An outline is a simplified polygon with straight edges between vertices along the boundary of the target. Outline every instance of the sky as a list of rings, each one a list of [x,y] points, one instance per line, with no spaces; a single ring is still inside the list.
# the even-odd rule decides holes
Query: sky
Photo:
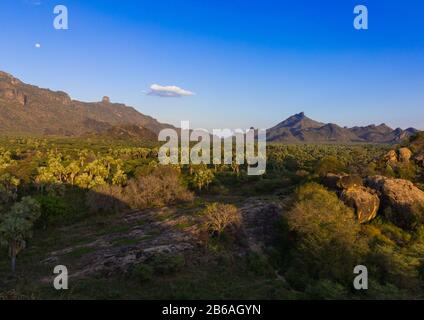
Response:
[[[316,120],[348,126],[386,123],[392,127],[415,127],[424,130],[424,0],[332,0],[311,1],[307,0],[226,0],[148,0],[0,0],[0,68],[25,82],[42,87],[68,92],[73,99],[85,101],[100,101],[103,96],[109,96],[112,102],[124,103],[161,121],[179,126],[180,121],[190,120],[192,128],[269,128],[293,114],[301,112]],[[69,30],[56,30],[53,26],[55,15],[53,10],[56,5],[65,5],[68,10]],[[368,8],[368,30],[355,30],[353,8],[360,3]]]

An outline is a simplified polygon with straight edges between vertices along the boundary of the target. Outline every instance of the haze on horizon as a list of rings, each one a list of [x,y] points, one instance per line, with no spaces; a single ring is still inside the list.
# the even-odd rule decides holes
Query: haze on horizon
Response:
[[[235,0],[224,4],[213,1],[182,0],[157,2],[145,1],[87,1],[69,0],[61,1],[69,10],[69,30],[55,30],[52,25],[54,17],[53,9],[57,2],[50,0],[3,0],[0,5],[0,28],[6,31],[6,37],[0,48],[0,70],[10,73],[25,82],[52,89],[66,91],[75,99],[86,101],[97,101],[107,94],[114,101],[133,106],[143,113],[178,126],[182,120],[190,120],[193,127],[211,128],[269,128],[292,115],[304,111],[307,116],[315,120],[349,126],[385,123],[393,128],[399,127],[424,129],[424,18],[424,2],[417,0],[407,0],[400,4],[393,0],[383,2],[376,0],[360,1],[369,8],[369,30],[359,31],[353,28],[353,8],[359,2],[348,0],[343,3],[327,0],[312,4],[308,0],[292,1],[247,1]]]

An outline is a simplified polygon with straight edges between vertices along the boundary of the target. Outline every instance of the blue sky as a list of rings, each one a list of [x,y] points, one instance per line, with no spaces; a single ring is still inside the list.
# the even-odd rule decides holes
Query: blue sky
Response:
[[[246,0],[168,0],[156,1],[132,0],[0,0],[0,28],[2,35],[0,46],[0,70],[8,72],[28,83],[68,92],[72,98],[85,101],[99,101],[103,95],[109,95],[112,101],[125,103],[162,121],[178,125],[181,120],[190,120],[193,126],[205,128],[268,128],[295,113],[303,111],[312,118],[345,126],[386,123],[394,127],[415,127],[424,129],[424,1],[418,0],[395,1],[391,0],[322,0],[318,1],[302,0],[292,1]],[[196,94],[179,98],[167,98],[146,94],[152,84],[177,86]],[[358,4],[368,5],[369,13],[369,30],[359,31],[353,28],[353,7]],[[53,7],[58,4],[66,5],[69,11],[69,30],[54,30],[53,25]]]

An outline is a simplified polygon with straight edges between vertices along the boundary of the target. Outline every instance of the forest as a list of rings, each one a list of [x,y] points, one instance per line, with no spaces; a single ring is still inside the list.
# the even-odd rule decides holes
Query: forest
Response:
[[[126,140],[64,138],[4,137],[0,138],[0,299],[53,299],[91,298],[121,299],[128,298],[153,299],[415,299],[424,297],[424,188],[423,169],[424,135],[419,133],[400,145],[366,144],[271,144],[267,146],[267,170],[264,176],[249,176],[245,165],[162,165],[158,163],[159,145]],[[65,265],[69,271],[69,290],[55,290],[53,286],[55,265]],[[353,271],[358,264],[368,267],[369,290],[357,291],[352,285],[355,275]]]

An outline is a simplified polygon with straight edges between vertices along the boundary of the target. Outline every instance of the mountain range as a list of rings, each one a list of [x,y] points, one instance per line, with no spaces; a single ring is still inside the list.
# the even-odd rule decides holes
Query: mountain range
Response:
[[[303,112],[292,116],[273,127],[267,130],[267,141],[272,142],[299,143],[381,143],[398,143],[414,134],[419,130],[412,128],[402,130],[401,128],[393,129],[384,124],[377,125],[372,125],[361,127],[357,126],[352,128],[342,127],[332,123],[322,123],[308,118]]]
[[[7,135],[18,134],[68,136],[89,136],[96,135],[114,138],[129,139],[134,138],[152,140],[156,140],[159,132],[165,128],[175,128],[171,125],[162,123],[151,117],[143,114],[131,107],[117,103],[112,103],[108,97],[104,97],[98,102],[83,102],[71,99],[67,93],[60,91],[54,91],[27,84],[7,73],[0,71],[0,134]],[[399,142],[417,132],[415,128],[401,129],[392,129],[384,124],[349,128],[339,126],[335,124],[318,122],[308,118],[303,112],[292,116],[267,131],[267,141],[272,142],[297,143],[350,143],[354,142],[371,143],[394,143]]]
[[[155,119],[142,114],[133,108],[122,104],[112,103],[108,97],[103,97],[101,101],[90,103],[72,100],[67,93],[59,91],[53,91],[24,83],[6,72],[0,72],[0,134],[24,134],[70,136],[78,136],[98,134],[103,135],[116,135],[123,138],[130,137],[141,137],[149,139],[157,139],[157,135],[161,129],[173,126],[161,123]]]

